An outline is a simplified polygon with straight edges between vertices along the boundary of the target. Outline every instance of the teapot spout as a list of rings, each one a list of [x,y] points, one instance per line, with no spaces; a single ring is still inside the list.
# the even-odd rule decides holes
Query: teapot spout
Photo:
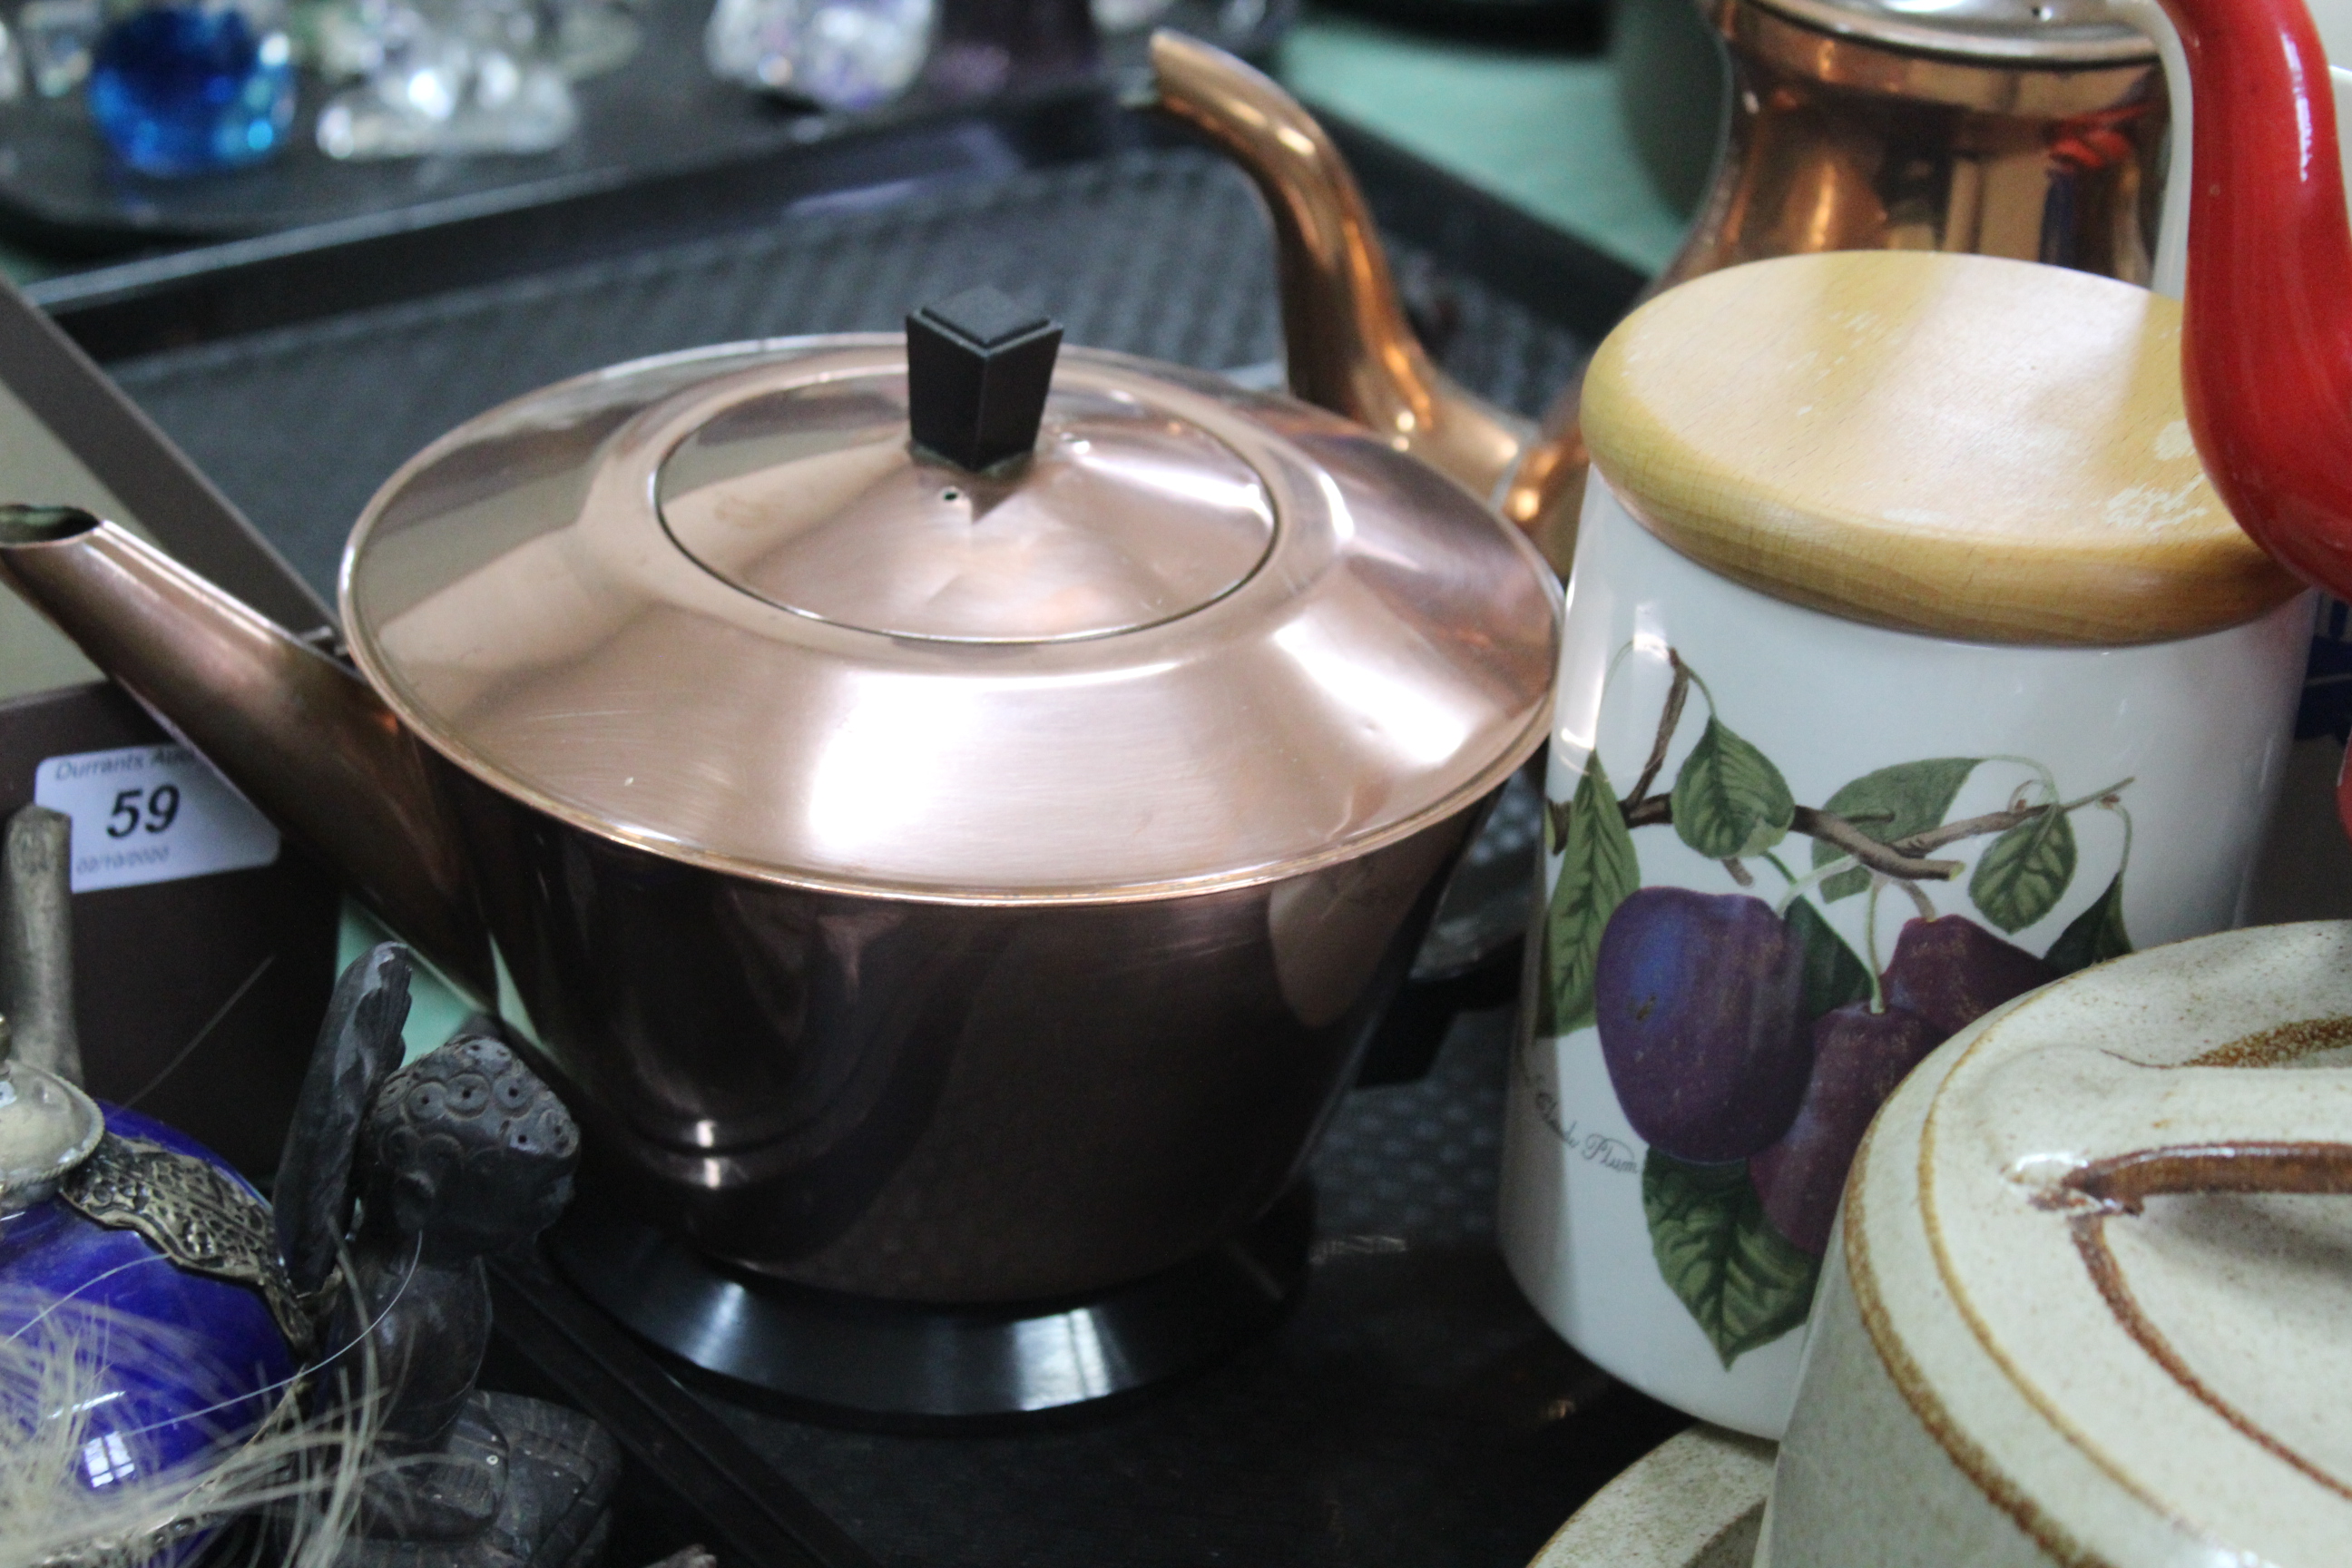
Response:
[[[452,979],[487,997],[496,995],[487,939],[471,900],[460,848],[415,741],[369,686],[347,669],[122,529],[71,508],[0,507],[0,577],[54,622],[95,662],[224,773],[260,810],[316,849],[393,927],[430,954]]]
[[[2190,197],[2182,348],[2185,402],[2191,433],[2213,484],[2246,531],[2295,574],[2342,596],[2352,595],[2352,232],[2347,229],[2331,76],[2316,31],[2301,0],[2161,0],[2179,33],[2193,99]]]
[[[1357,421],[1495,505],[1527,448],[1531,426],[1462,389],[1429,361],[1406,320],[1368,206],[1338,150],[1315,119],[1279,86],[1230,54],[1181,34],[1161,29],[1150,42],[1158,107],[1201,131],[1250,176],[1265,198],[1276,234],[1288,380],[1295,395]]]

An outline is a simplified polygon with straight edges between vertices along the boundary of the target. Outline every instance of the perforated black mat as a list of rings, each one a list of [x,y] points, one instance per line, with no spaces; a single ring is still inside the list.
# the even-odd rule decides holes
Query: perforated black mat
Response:
[[[464,418],[551,382],[628,359],[716,342],[805,332],[895,330],[911,307],[985,281],[1028,300],[1063,320],[1070,341],[1220,370],[1270,363],[1280,353],[1270,236],[1243,177],[1204,153],[1172,150],[920,191],[887,190],[799,207],[773,226],[111,365],[110,371],[321,593],[331,593],[343,540],[369,494],[410,454]],[[1568,376],[1587,344],[1471,278],[1438,282],[1450,324],[1442,357],[1464,382],[1527,412],[1536,412]]]

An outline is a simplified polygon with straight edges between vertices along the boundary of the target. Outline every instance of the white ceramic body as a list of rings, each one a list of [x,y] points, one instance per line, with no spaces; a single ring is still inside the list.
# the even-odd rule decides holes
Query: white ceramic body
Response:
[[[2238,628],[2179,641],[2116,648],[1981,646],[1880,628],[1789,604],[1717,576],[1657,541],[1628,514],[1597,468],[1586,501],[1568,601],[1548,797],[1569,803],[1596,747],[1615,789],[1629,795],[1654,742],[1672,675],[1669,648],[1705,682],[1719,721],[1777,765],[1796,804],[1820,808],[1843,784],[1880,769],[1921,759],[1980,758],[1940,820],[1953,822],[2015,805],[2041,764],[2063,801],[2130,780],[2115,797],[2128,811],[2129,874],[2122,879],[2123,923],[2139,948],[2223,928],[2239,916],[2253,851],[2280,783],[2313,608],[2306,596]],[[1515,1278],[1541,1313],[1579,1351],[1620,1380],[1713,1423],[1777,1439],[1788,1419],[1806,1332],[1801,1324],[1724,1363],[1695,1316],[1662,1277],[1643,1207],[1646,1147],[1620,1104],[1594,1026],[1546,1036],[1529,1006],[1509,1089],[1502,1195],[1502,1247]],[[2055,906],[2007,939],[2038,956],[2105,891],[2126,853],[2125,815],[2094,805],[2073,812],[2076,869]],[[1722,862],[1701,857],[1668,825],[1634,828],[1639,885],[1779,899],[1787,884],[1764,858],[1743,859],[1756,885],[1743,890]],[[1876,951],[1865,928],[1867,893],[1813,904],[1856,956],[1881,969],[1915,904],[1891,887],[1875,900]],[[1921,885],[1937,912],[1979,919],[1968,890],[1987,837],[1937,850],[1968,864],[1957,880]],[[1668,788],[1700,735],[1707,703],[1694,688],[1651,793]],[[1773,850],[1801,878],[1811,868],[1811,841],[1793,834]],[[1546,914],[1531,944],[1530,996],[1540,986]],[[1560,877],[1560,848],[1548,838],[1547,906]]]
[[[2352,1442],[2341,1415],[2349,1350],[2341,1331],[2352,1223],[2341,1196],[2233,1192],[2154,1195],[2134,1209],[2052,1202],[2070,1169],[2152,1146],[2345,1143],[2352,1123],[2352,923],[2325,921],[2225,933],[2105,964],[2004,1008],[1947,1043],[1913,1074],[1879,1114],[1846,1194],[1834,1266],[1824,1274],[1796,1409],[1780,1451],[1757,1568],[2122,1568],[2321,1567],[2352,1553]],[[2085,1262],[2095,1252],[2115,1273],[2104,1287]]]

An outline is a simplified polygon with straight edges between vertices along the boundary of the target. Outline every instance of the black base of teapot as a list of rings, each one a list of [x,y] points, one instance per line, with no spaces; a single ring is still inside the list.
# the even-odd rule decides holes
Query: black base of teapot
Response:
[[[656,1227],[607,1214],[583,1223],[579,1211],[548,1236],[548,1250],[582,1293],[646,1341],[740,1395],[782,1404],[817,1417],[887,1426],[967,1425],[1093,1406],[1214,1363],[1275,1323],[1305,1282],[1314,1213],[1312,1186],[1303,1179],[1245,1232],[1162,1272],[1083,1300],[978,1307],[938,1307],[866,1299],[792,1285],[726,1267]]]

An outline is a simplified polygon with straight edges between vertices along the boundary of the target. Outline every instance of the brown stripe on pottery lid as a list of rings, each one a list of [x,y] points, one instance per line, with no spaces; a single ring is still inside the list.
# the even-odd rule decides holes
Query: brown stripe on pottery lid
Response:
[[[1787,257],[1734,268],[1678,285],[1631,315],[1601,346],[1584,385],[1585,432],[1597,466],[1622,501],[1654,535],[1712,570],[1780,597],[1865,622],[1948,637],[2028,644],[2126,644],[2195,636],[2244,621],[2277,605],[2300,587],[2240,530],[2205,478],[2188,432],[2179,382],[2179,305],[2134,286],[2054,267],[1977,256],[1902,252],[1844,252]]]

